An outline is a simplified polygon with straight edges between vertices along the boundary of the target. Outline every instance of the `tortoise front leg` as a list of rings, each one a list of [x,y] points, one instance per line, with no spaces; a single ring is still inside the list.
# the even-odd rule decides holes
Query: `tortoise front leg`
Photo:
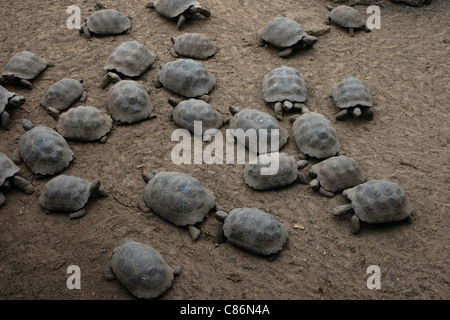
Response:
[[[322,187],[319,188],[319,193],[325,196],[330,198],[334,197],[334,193],[327,190]]]
[[[273,107],[274,109],[275,115],[278,120],[282,120],[284,119],[283,112],[283,106],[282,102],[276,102]]]
[[[104,270],[104,277],[106,281],[113,281],[117,278],[116,277],[114,273],[110,261],[106,266]]]
[[[354,37],[355,33],[354,34],[354,29],[353,28],[349,28],[348,32],[349,36]]]
[[[6,199],[3,193],[1,191],[0,194],[0,207],[2,207],[6,201]]]
[[[4,110],[1,115],[1,121],[2,127],[6,130],[10,130],[11,125],[10,114],[5,110]]]
[[[12,184],[17,187],[24,192],[29,195],[33,193],[34,191],[33,185],[27,180],[23,178],[16,175],[17,176],[13,176],[11,179]]]
[[[180,14],[178,18],[177,26],[178,30],[182,30],[183,27],[186,20],[186,18],[184,14]]]
[[[86,214],[86,210],[87,209],[83,208],[79,210],[70,214],[69,213],[69,218],[72,219],[76,219],[80,218]]]
[[[293,53],[293,47],[291,46],[280,52],[279,51],[279,56],[283,58],[285,58],[289,56]]]
[[[144,196],[140,196],[137,204],[140,209],[143,213],[149,213],[151,212],[151,208],[147,205],[145,201]]]
[[[342,205],[338,206],[333,209],[332,214],[335,216],[340,216],[345,215],[345,214],[354,212],[352,207],[351,204],[345,204],[347,205]]]
[[[353,215],[351,219],[351,230],[353,234],[357,234],[360,229],[360,220],[357,215]]]
[[[33,87],[32,83],[29,81],[24,79],[20,79],[19,81],[19,85],[20,85],[26,88],[27,89],[31,90]]]
[[[342,111],[337,114],[335,118],[337,119],[335,120],[346,120],[344,119],[348,118],[349,113],[348,109],[343,109]]]
[[[201,233],[199,229],[196,228],[196,227],[192,225],[188,225],[188,229],[192,239],[195,242],[197,240]]]
[[[20,165],[22,162],[22,158],[20,154],[18,149],[16,149],[13,154],[11,158],[11,159],[16,165]]]
[[[112,72],[107,72],[100,82],[100,87],[103,89],[107,87],[109,83],[116,83],[122,80],[121,79],[117,74],[116,74]]]
[[[198,13],[202,15],[207,18],[211,16],[211,12],[208,9],[200,7],[196,7],[198,8],[194,8],[193,11],[194,13]]]

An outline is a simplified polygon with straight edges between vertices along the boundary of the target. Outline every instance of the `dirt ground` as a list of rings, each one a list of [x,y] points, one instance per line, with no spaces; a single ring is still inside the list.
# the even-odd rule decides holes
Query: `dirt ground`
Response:
[[[449,81],[450,6],[447,0],[434,0],[430,6],[415,8],[388,2],[381,9],[381,29],[367,33],[361,30],[352,38],[342,29],[333,25],[311,49],[297,52],[287,59],[279,58],[277,48],[258,46],[256,32],[273,17],[286,16],[295,19],[307,30],[323,30],[331,1],[283,0],[201,0],[202,5],[212,11],[212,17],[189,20],[183,31],[178,31],[175,23],[146,8],[145,1],[104,1],[105,7],[117,9],[133,18],[131,32],[117,36],[87,39],[66,26],[68,5],[79,5],[84,19],[93,12],[95,1],[1,1],[0,22],[0,71],[15,53],[27,49],[55,64],[34,79],[32,91],[8,85],[8,89],[26,97],[26,103],[12,113],[11,131],[2,130],[0,151],[11,157],[22,133],[21,120],[27,118],[35,124],[55,127],[55,122],[38,103],[51,84],[65,77],[82,77],[88,94],[87,102],[74,105],[92,105],[106,112],[106,91],[99,87],[105,63],[114,48],[124,41],[139,40],[158,56],[153,68],[136,79],[152,88],[151,96],[158,118],[132,125],[114,126],[105,144],[68,141],[77,158],[63,173],[91,180],[99,178],[111,196],[106,199],[93,199],[88,203],[86,216],[71,221],[67,214],[46,214],[37,200],[49,178],[38,180],[23,163],[22,174],[33,182],[35,193],[29,196],[14,188],[6,194],[7,202],[0,210],[0,298],[6,300],[37,299],[78,300],[136,299],[118,282],[105,282],[102,273],[115,248],[128,240],[140,241],[158,250],[171,266],[182,265],[183,271],[160,300],[212,300],[243,299],[296,300],[315,299],[449,299],[449,166],[450,154]],[[171,142],[171,134],[178,127],[167,119],[172,108],[166,101],[172,94],[164,88],[154,89],[153,79],[161,64],[174,60],[170,54],[171,38],[186,32],[204,33],[219,45],[221,51],[203,64],[218,79],[209,103],[226,116],[231,105],[274,113],[262,98],[261,85],[263,76],[272,69],[284,65],[300,69],[308,85],[307,108],[325,115],[335,126],[344,152],[358,161],[367,179],[390,178],[403,187],[414,209],[412,224],[363,225],[359,234],[350,233],[350,216],[336,218],[330,213],[335,206],[347,203],[342,193],[328,199],[298,182],[281,189],[261,192],[249,188],[242,179],[243,165],[174,165],[169,154],[178,141]],[[142,213],[137,206],[138,197],[143,194],[142,172],[153,169],[186,172],[198,179],[215,194],[217,201],[228,210],[237,207],[255,207],[271,213],[287,226],[289,234],[287,245],[273,261],[243,250],[227,242],[219,244],[215,235],[220,224],[211,212],[199,226],[203,234],[194,243],[186,229],[174,226],[156,215]],[[359,77],[368,87],[374,100],[375,118],[370,121],[359,120],[335,121],[337,109],[329,97],[332,86],[347,76]],[[78,265],[81,271],[81,290],[66,287],[69,265]],[[380,266],[381,290],[369,290],[366,284],[370,265]],[[292,137],[282,151],[298,157],[289,120],[282,123]],[[366,6],[354,6],[366,18]],[[305,172],[317,161],[311,160]]]

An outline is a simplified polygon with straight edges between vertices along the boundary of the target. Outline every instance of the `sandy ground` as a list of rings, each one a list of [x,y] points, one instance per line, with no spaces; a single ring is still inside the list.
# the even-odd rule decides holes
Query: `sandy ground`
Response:
[[[146,1],[103,1],[106,5],[134,18],[131,32],[117,36],[87,39],[66,27],[68,5],[79,5],[84,19],[92,13],[95,1],[1,1],[0,22],[0,71],[15,53],[25,49],[35,52],[55,65],[36,77],[33,90],[7,86],[12,91],[25,96],[26,103],[12,113],[11,131],[2,130],[1,151],[11,157],[23,132],[21,122],[25,117],[37,125],[55,126],[55,122],[38,103],[51,84],[65,77],[82,77],[89,97],[85,103],[106,111],[106,91],[99,88],[105,62],[114,48],[124,41],[139,40],[158,56],[153,68],[136,79],[152,88],[151,96],[158,118],[127,126],[114,126],[105,144],[68,141],[77,158],[63,173],[91,180],[98,178],[111,195],[108,199],[92,199],[87,206],[87,216],[72,221],[66,214],[46,214],[37,200],[49,178],[38,180],[23,163],[22,174],[33,182],[35,194],[28,196],[14,188],[7,194],[7,202],[0,210],[0,299],[135,299],[119,282],[105,282],[102,273],[115,248],[128,240],[140,241],[158,250],[171,266],[182,265],[183,272],[160,299],[169,300],[193,299],[259,299],[282,300],[328,299],[450,299],[449,280],[449,140],[449,74],[450,10],[447,0],[438,0],[420,9],[386,2],[381,11],[381,29],[358,33],[352,38],[341,28],[332,26],[311,49],[297,52],[287,59],[279,58],[277,48],[257,46],[256,31],[275,16],[285,16],[295,19],[307,30],[323,30],[331,1],[201,0],[202,5],[212,11],[212,17],[190,20],[182,31],[178,31],[175,23],[144,7]],[[307,108],[324,114],[335,125],[344,152],[358,161],[367,179],[389,178],[402,185],[413,206],[413,224],[363,225],[359,234],[350,233],[350,217],[336,218],[330,214],[335,206],[348,203],[342,194],[328,199],[298,182],[281,189],[261,192],[249,188],[242,179],[243,165],[174,165],[169,154],[177,142],[171,142],[171,134],[178,127],[167,119],[172,108],[167,102],[171,92],[153,87],[153,78],[160,65],[174,59],[169,52],[172,44],[169,38],[186,32],[204,33],[220,46],[220,52],[203,63],[218,80],[209,102],[226,116],[231,105],[274,113],[262,98],[261,85],[263,76],[272,69],[284,65],[300,69],[308,84]],[[186,172],[198,179],[215,194],[218,202],[228,210],[237,207],[255,207],[273,214],[288,227],[288,242],[274,261],[240,249],[228,242],[218,244],[216,231],[220,224],[211,212],[199,226],[203,234],[194,243],[185,228],[179,228],[154,215],[141,213],[136,204],[145,186],[141,173],[153,169]],[[337,122],[334,118],[338,111],[329,97],[332,86],[349,75],[365,81],[374,99],[375,118],[371,121],[353,120]],[[381,271],[381,290],[369,290],[366,285],[367,267],[377,264]],[[81,289],[69,290],[66,285],[69,265],[78,265],[81,271]],[[290,122],[284,120],[281,125],[292,135],[283,151],[298,157],[299,151],[293,139]],[[366,6],[355,6],[366,17]],[[317,161],[311,160],[305,172]]]

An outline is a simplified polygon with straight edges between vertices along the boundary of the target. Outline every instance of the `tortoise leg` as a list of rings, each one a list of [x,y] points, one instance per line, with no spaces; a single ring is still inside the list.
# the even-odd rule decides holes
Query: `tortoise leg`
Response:
[[[83,208],[79,210],[70,214],[69,213],[69,218],[72,219],[77,219],[82,217],[86,214],[86,210],[87,209]]]
[[[174,109],[181,101],[181,100],[175,97],[169,97],[168,102]]]
[[[27,80],[23,79],[20,79],[19,82],[20,85],[30,90],[34,87],[33,86],[31,82]]]
[[[0,207],[2,207],[6,201],[6,199],[3,193],[1,191],[0,194]]]
[[[292,109],[293,107],[293,103],[290,101],[285,100],[283,103],[283,109],[287,111]]]
[[[16,149],[13,154],[11,158],[11,159],[16,165],[20,165],[22,163],[22,159],[18,149]]]
[[[336,120],[346,120],[344,119],[348,118],[349,113],[348,109],[344,109],[336,115]]]
[[[103,187],[99,187],[98,191],[96,193],[97,196],[103,198],[108,198],[109,196],[109,192],[105,189]]]
[[[308,164],[308,161],[306,160],[300,160],[296,162],[297,168],[300,170],[304,169]]]
[[[309,184],[312,189],[314,190],[318,190],[320,188],[320,184],[318,180],[317,179],[313,179],[310,183],[311,184]]]
[[[360,229],[360,219],[355,215],[353,215],[351,219],[351,230],[353,234],[357,234]]]
[[[349,28],[348,32],[349,36],[354,37],[355,33],[354,34],[354,29],[353,28]]]
[[[183,27],[186,20],[186,18],[184,14],[180,14],[178,19],[177,26],[178,30],[182,30]]]
[[[220,225],[217,231],[216,238],[217,236],[217,240],[219,243],[223,243],[226,242],[226,237],[223,230],[223,225]]]
[[[359,107],[355,107],[352,112],[353,117],[357,118],[361,116],[362,112],[360,108]]]
[[[107,136],[105,135],[103,136],[98,140],[100,144],[101,143],[103,144],[106,143],[107,139]]]
[[[92,34],[88,28],[86,27],[88,26],[84,26],[81,28],[82,32],[87,39],[88,39],[92,38]]]
[[[138,206],[143,213],[150,213],[151,211],[150,207],[148,207],[144,199],[144,196],[140,196],[138,200]]]
[[[163,87],[163,84],[160,82],[158,74],[155,74],[154,80],[153,81],[155,88],[159,88]]]
[[[121,79],[118,75],[112,72],[109,72],[105,74],[105,76],[101,79],[100,83],[100,87],[103,89],[110,83],[116,83],[120,81]]]
[[[297,175],[297,179],[303,184],[307,184],[307,180],[305,176],[302,172],[299,171]]]
[[[205,95],[201,95],[203,96],[198,97],[199,99],[204,101],[208,103],[210,100],[210,96],[206,94]]]
[[[195,8],[195,12],[200,14],[207,18],[211,16],[211,12],[207,9],[206,8],[198,7],[199,8]]]
[[[347,205],[342,205],[338,206],[333,209],[332,214],[335,216],[341,216],[346,214],[349,213],[353,212],[353,208],[352,208],[351,204],[345,204]]]
[[[283,106],[282,102],[276,102],[273,107],[274,109],[275,115],[278,120],[282,120],[284,119],[283,112]]]
[[[117,278],[116,277],[114,273],[110,262],[105,266],[104,273],[104,277],[106,281],[111,282],[109,281],[113,281]]]
[[[372,120],[374,116],[374,111],[372,107],[367,107],[362,110],[362,114],[361,117],[366,120]]]
[[[10,114],[5,110],[4,110],[1,115],[1,121],[2,127],[6,130],[10,130],[11,125]]]
[[[262,38],[259,37],[258,40],[257,45],[261,47],[264,46],[265,46],[266,43],[265,42]]]
[[[280,52],[279,51],[279,56],[283,58],[285,58],[292,54],[293,52],[293,47],[289,47],[284,50]]]
[[[174,58],[178,58],[180,57],[178,53],[177,53],[173,47],[170,49],[170,53]]]
[[[322,187],[320,187],[319,190],[320,193],[325,196],[330,198],[334,197],[334,193],[327,190]]]
[[[34,189],[31,183],[27,180],[23,178],[16,175],[17,176],[13,176],[11,179],[12,184],[17,187],[24,192],[29,195],[33,193],[34,191]]]
[[[199,229],[198,230],[195,226],[191,225],[188,225],[188,229],[193,241],[195,242],[197,240],[201,233]]]
[[[87,92],[85,91],[84,90],[79,100],[80,102],[84,103],[86,101],[87,97]]]
[[[173,268],[174,274],[174,276],[178,276],[182,273],[182,269],[181,266],[176,266]]]
[[[12,97],[9,101],[8,104],[14,106],[14,107],[18,107],[24,104],[25,102],[25,97],[17,95],[17,96]]]

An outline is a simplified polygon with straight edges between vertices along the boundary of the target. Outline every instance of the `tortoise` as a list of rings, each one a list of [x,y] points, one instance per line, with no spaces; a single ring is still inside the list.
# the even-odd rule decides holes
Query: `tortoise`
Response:
[[[46,184],[39,198],[40,205],[49,213],[54,212],[68,212],[70,219],[80,218],[86,214],[86,205],[90,197],[95,195],[101,197],[108,197],[109,195],[107,191],[101,187],[101,184],[99,180],[95,180],[91,182],[75,176],[58,175]]]
[[[310,183],[311,188],[318,190],[323,195],[329,197],[333,197],[335,192],[336,193],[355,186],[365,182],[363,175],[358,163],[353,159],[344,155],[331,157],[312,166],[309,172],[310,176],[314,179]]]
[[[372,99],[371,95],[369,91],[362,81],[354,77],[347,77],[334,86],[331,92],[331,96],[336,106],[343,110],[336,115],[336,120],[343,120],[347,118],[350,113],[356,118],[361,116],[363,119],[371,120],[374,115]]]
[[[30,81],[37,77],[40,73],[48,67],[53,66],[53,63],[48,62],[40,57],[36,54],[32,52],[28,51],[21,51],[13,56],[9,61],[5,68],[3,73],[0,77],[0,85],[4,85],[8,83],[15,83],[20,85],[28,89],[32,89],[33,85]]]
[[[344,28],[348,29],[348,34],[353,37],[354,35],[354,30],[359,29],[365,29],[366,33],[372,31],[367,27],[365,22],[363,18],[359,12],[355,9],[349,6],[345,5],[341,5],[335,8],[329,5],[328,4],[327,8],[330,12],[327,22],[331,24],[331,22]]]
[[[181,267],[175,267],[172,269],[166,262],[159,252],[147,245],[136,241],[126,241],[123,245],[115,248],[111,261],[107,264],[104,274],[105,280],[112,281],[117,278],[124,287],[136,297],[146,299],[156,298],[165,292],[171,287],[174,277],[181,273]]]
[[[282,66],[272,70],[264,76],[262,84],[263,99],[270,104],[274,110],[277,119],[283,120],[283,111],[287,111],[292,109],[301,111],[302,112],[306,112],[310,111],[304,106],[304,103],[307,98],[307,88],[306,83],[301,73],[297,70],[291,67],[286,66]]]
[[[282,187],[290,184],[297,180],[298,180],[302,183],[306,184],[306,178],[300,170],[306,166],[308,162],[305,160],[296,161],[294,157],[286,153],[272,152],[274,153],[259,155],[254,163],[247,163],[244,168],[243,178],[246,184],[255,189],[260,190],[265,190]],[[276,172],[273,172],[275,168]]]
[[[217,211],[215,216],[219,221],[223,221],[223,225],[219,230],[219,239],[225,238],[232,243],[237,246],[257,254],[267,256],[275,254],[281,250],[287,241],[288,233],[287,227],[279,221],[271,214],[255,208],[235,208],[228,213],[221,210]],[[220,234],[223,231],[223,235]]]
[[[250,151],[256,154],[258,153],[262,154],[268,152],[275,152],[280,150],[287,142],[289,138],[289,134],[280,124],[277,119],[265,112],[255,109],[246,109],[242,110],[235,106],[230,106],[229,110],[233,117],[230,121],[230,129],[233,129],[233,135],[239,144],[246,147]],[[266,141],[265,149],[263,141]]]
[[[360,229],[360,221],[374,224],[392,222],[406,220],[410,223],[412,210],[411,205],[406,195],[400,186],[396,183],[388,179],[372,180],[343,191],[343,195],[347,197],[351,202],[351,204],[341,205],[334,208],[332,214],[336,216],[341,216],[348,213],[353,213],[351,220],[351,230],[355,235]]]
[[[19,107],[25,103],[25,97],[21,96],[9,91],[0,85],[0,109],[1,121],[1,125],[5,130],[9,130],[11,126],[11,121],[10,116],[9,109]]]
[[[33,185],[27,180],[19,176],[18,175],[20,169],[9,157],[4,154],[0,152],[0,207],[3,206],[6,200],[4,193],[8,191],[11,187],[12,184],[17,187],[24,192],[29,195],[33,193],[34,191]]]
[[[299,149],[305,156],[314,157],[320,159],[325,159],[335,155],[339,154],[341,145],[338,139],[338,135],[331,122],[325,118],[325,116],[319,113],[313,112],[307,112],[300,116],[298,115],[291,116],[289,120],[294,123],[292,129],[295,141]]]
[[[103,144],[106,140],[106,136],[112,127],[112,118],[95,107],[89,106],[79,106],[68,111],[59,116],[56,117],[57,123],[56,129],[64,138],[73,140],[84,141],[93,141],[98,140]]]
[[[206,68],[201,62],[198,62],[191,59],[179,59],[162,65],[161,66],[161,70],[156,75],[154,81],[154,85],[158,88],[162,86],[176,94],[189,98],[204,97],[201,99],[207,99],[208,93],[212,90],[216,83],[216,79]]]
[[[192,0],[158,0],[154,2],[149,2],[146,4],[146,8],[153,8],[160,14],[168,18],[173,20],[177,20],[177,26],[178,30],[182,30],[184,26],[186,19],[198,13],[202,15],[207,18],[211,16],[211,12],[207,9],[202,7],[198,1]]]
[[[153,112],[154,108],[149,94],[151,89],[136,81],[130,80],[122,80],[110,88],[107,94],[107,110],[114,120],[121,124],[129,124],[139,122],[146,119],[151,119],[157,117]]]
[[[43,97],[40,103],[47,111],[51,108],[54,111],[63,111],[73,105],[76,101],[85,102],[87,97],[86,92],[82,84],[84,80],[80,78],[76,79],[64,78],[51,86],[47,91]]]
[[[26,132],[19,138],[18,148],[14,153],[12,160],[18,165],[23,161],[38,178],[48,175],[53,175],[62,171],[68,166],[74,157],[73,153],[64,137],[54,130],[48,127],[44,126],[33,127],[33,124],[28,120],[24,119],[22,122],[23,128]]]
[[[295,49],[303,49],[312,47],[318,40],[316,37],[308,35],[298,23],[290,18],[282,17],[275,17],[262,28],[258,31],[259,41],[259,45],[262,46],[266,43],[269,43],[275,47],[280,48],[279,56],[285,58],[291,55]]]
[[[94,12],[89,18],[85,20],[85,24],[82,25],[80,29],[80,33],[88,38],[92,38],[93,34],[100,36],[105,36],[121,34],[127,31],[131,28],[131,17],[127,17],[125,16],[117,10],[113,9],[105,9]]]
[[[187,226],[193,240],[196,241],[201,233],[194,225],[202,221],[205,217],[215,206],[215,197],[213,193],[202,185],[200,181],[185,173],[165,171],[159,172],[155,171],[151,173],[145,173],[141,176],[147,185],[144,189],[144,195],[139,198],[138,205],[143,212],[148,212],[152,211],[168,221],[178,226]]]
[[[108,61],[104,68],[107,72],[101,80],[100,85],[101,88],[105,88],[110,82],[115,83],[121,80],[121,76],[125,76],[133,78],[140,76],[153,65],[156,59],[156,55],[152,52],[143,44],[137,41],[127,41],[129,42],[124,42],[114,49],[111,55],[109,56]]]
[[[171,41],[172,41],[174,45],[170,52],[173,57],[178,58],[181,56],[189,58],[198,59],[207,59],[211,57],[217,53],[218,49],[217,45],[204,35],[196,33],[186,33],[182,35],[177,37],[171,37]]]
[[[183,101],[179,101],[175,98],[169,98],[169,103],[174,108],[171,114],[171,117],[176,124],[194,134],[200,133],[202,135],[214,135],[209,133],[215,132],[221,128],[226,122],[221,114],[212,106],[203,100],[190,98],[192,99]],[[201,128],[196,126],[196,122],[201,124]]]

